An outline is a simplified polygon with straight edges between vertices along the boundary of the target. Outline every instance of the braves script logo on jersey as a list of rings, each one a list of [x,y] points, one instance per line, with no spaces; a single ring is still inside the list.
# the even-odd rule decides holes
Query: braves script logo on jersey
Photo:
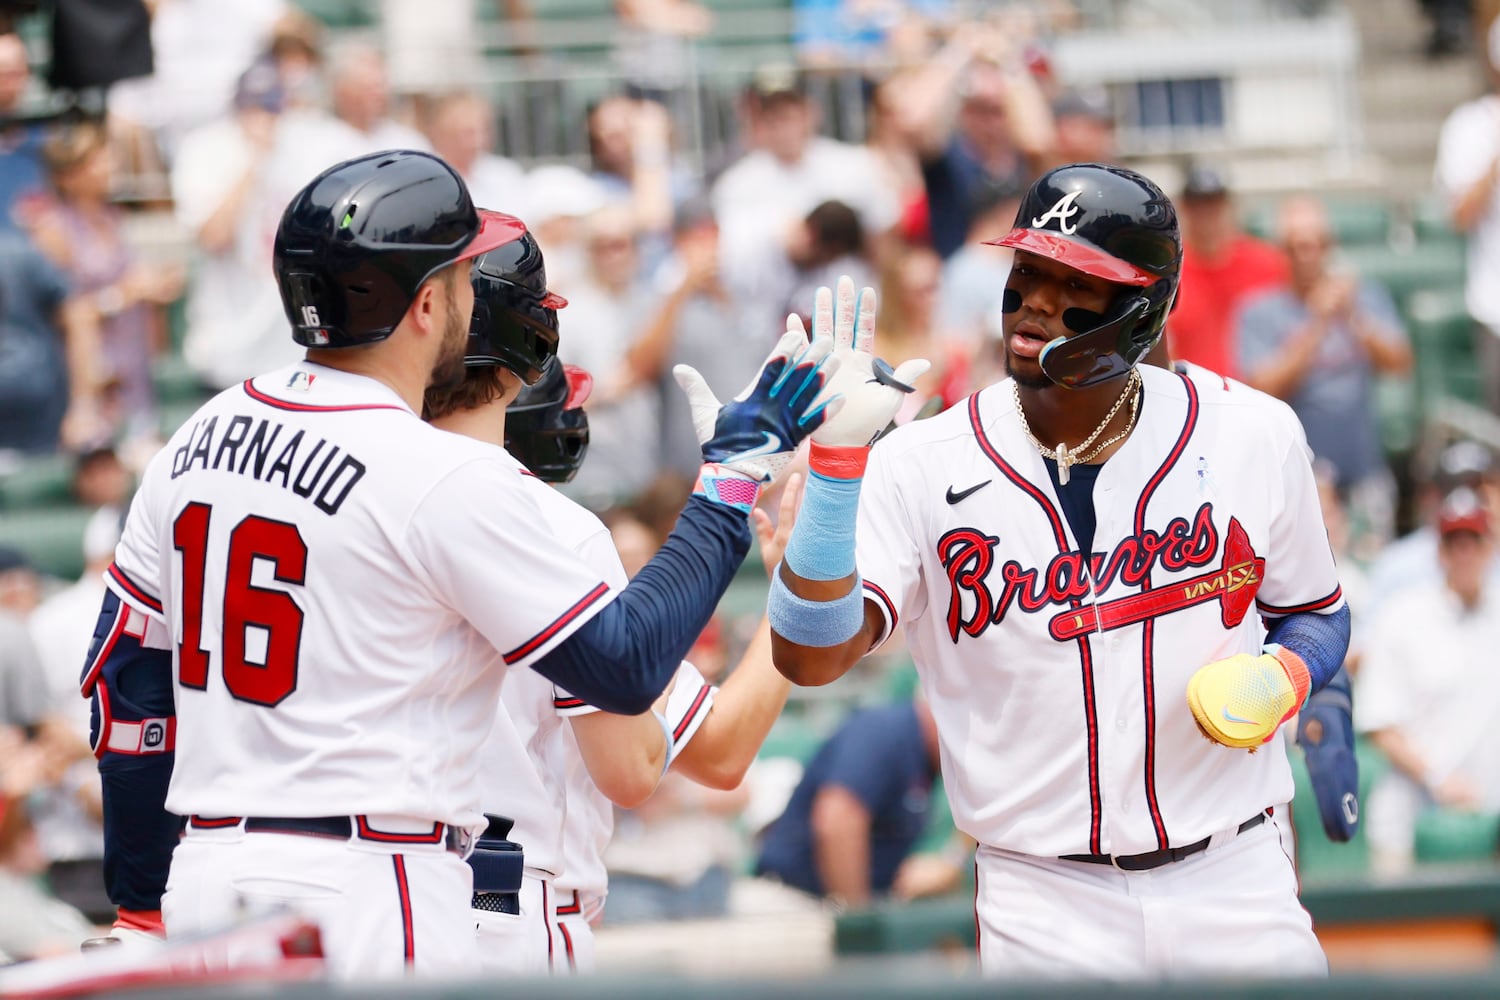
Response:
[[[1073,235],[1077,228],[1076,224],[1071,224],[1071,220],[1082,211],[1074,202],[1080,195],[1082,190],[1075,190],[1063,196],[1044,214],[1031,220],[1034,228],[1045,228],[1049,221],[1056,219],[1058,223],[1057,228],[1066,235]]]
[[[1202,503],[1192,518],[1174,517],[1161,532],[1151,530],[1122,540],[1111,553],[1093,553],[1086,564],[1082,552],[1059,553],[1043,568],[1025,567],[1012,558],[998,565],[998,597],[990,584],[999,538],[968,527],[951,530],[939,538],[937,551],[951,585],[947,622],[950,638],[956,643],[961,633],[976,637],[1003,620],[1013,604],[1030,614],[1054,606],[1063,608],[1048,625],[1054,639],[1071,640],[1090,632],[1112,630],[1210,601],[1221,601],[1221,617],[1226,629],[1238,626],[1248,612],[1263,575],[1264,559],[1256,556],[1240,521],[1231,517],[1221,553],[1219,532],[1212,519],[1212,503]],[[1159,588],[1078,609],[1073,603],[1110,587],[1116,579],[1131,587],[1146,585],[1157,566],[1173,572],[1210,565],[1221,555],[1217,568]]]

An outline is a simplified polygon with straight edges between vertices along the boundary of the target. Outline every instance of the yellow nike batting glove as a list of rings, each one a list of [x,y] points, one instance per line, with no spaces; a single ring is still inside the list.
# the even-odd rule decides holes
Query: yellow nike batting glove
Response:
[[[1259,655],[1241,654],[1209,663],[1194,673],[1187,686],[1188,705],[1201,731],[1211,740],[1227,747],[1254,749],[1270,740],[1279,727],[1299,711],[1309,695],[1310,678],[1306,665],[1298,655],[1272,643]]]

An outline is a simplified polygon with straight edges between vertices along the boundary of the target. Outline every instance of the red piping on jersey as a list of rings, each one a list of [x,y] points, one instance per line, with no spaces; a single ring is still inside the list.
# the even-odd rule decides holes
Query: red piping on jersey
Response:
[[[139,640],[144,640],[145,630],[139,633],[128,632],[129,617],[132,608],[122,601],[117,609],[117,617],[108,638],[92,661],[87,664],[80,686],[82,695],[86,697],[91,695],[102,671],[103,666],[109,659],[120,637],[127,634]]]
[[[554,709],[568,709],[582,707],[587,704],[583,699],[576,697],[569,697],[571,698],[561,699],[554,698]]]
[[[163,613],[163,607],[162,603],[129,578],[113,561],[107,571],[110,576],[131,597],[143,604],[151,610],[159,614]]]
[[[542,902],[541,911],[547,932],[548,972],[553,970],[554,947],[553,942],[552,927],[555,922],[555,916],[549,906],[547,891],[548,884],[547,880],[542,880]]]
[[[1145,719],[1144,789],[1159,848],[1164,850],[1170,844],[1158,801],[1155,781],[1154,618],[1148,618],[1143,624],[1142,672],[1143,698]],[[1179,460],[1196,427],[1199,410],[1199,400],[1196,388],[1187,376],[1181,376],[1188,398],[1188,407],[1184,424],[1175,444],[1166,458],[1149,480],[1138,499],[1134,519],[1134,532],[1137,538],[1144,534],[1146,509],[1155,490]],[[1152,589],[1149,570],[1140,584],[1143,593]]]
[[[889,625],[885,633],[887,637],[894,632],[897,626],[899,618],[893,602],[885,591],[877,585],[867,580],[862,580],[862,585],[864,589],[872,594],[884,607]]]
[[[196,829],[224,829],[238,826],[245,818],[232,816],[226,817],[207,818],[194,814],[189,817],[189,825]]]
[[[403,930],[405,965],[414,966],[414,927],[411,900],[403,856],[399,854],[392,855],[399,897]]]
[[[429,845],[441,843],[444,839],[444,828],[442,823],[435,823],[430,833],[401,833],[377,831],[370,827],[366,815],[355,816],[358,838],[374,842]]]
[[[373,410],[395,410],[410,413],[405,407],[392,404],[367,404],[321,405],[298,403],[281,400],[262,392],[254,387],[251,380],[247,379],[243,384],[243,388],[247,395],[258,402],[278,409],[295,412],[343,412]]]
[[[1080,657],[1087,739],[1087,765],[1090,802],[1090,853],[1101,853],[1102,806],[1098,762],[1098,726],[1095,702],[1091,652],[1088,640],[1085,635],[1077,638]],[[968,409],[971,425],[980,448],[1006,478],[1037,502],[1050,521],[1059,553],[1068,552],[1068,542],[1061,516],[1042,490],[1022,476],[1003,459],[984,431],[978,408],[979,392],[970,396]],[[1076,609],[1081,604],[1075,598],[1071,603]]]
[[[557,916],[574,915],[581,915],[581,899],[577,890],[572,890],[571,893],[572,902],[566,905],[561,905],[557,907],[556,912]]]
[[[1277,616],[1316,611],[1329,607],[1337,603],[1343,597],[1340,585],[1330,594],[1317,600],[1299,605],[1291,606],[1277,606],[1257,601],[1257,607],[1261,612]]]
[[[558,930],[562,937],[570,971],[576,972],[577,968],[570,934],[565,924],[559,922],[557,926]]]
[[[534,652],[552,638],[586,610],[609,592],[608,584],[601,583],[530,640],[513,650],[503,654],[503,660],[508,665],[512,665]]]
[[[711,688],[705,685],[699,692],[690,707],[673,732],[673,743],[680,739],[698,713],[710,694]]]

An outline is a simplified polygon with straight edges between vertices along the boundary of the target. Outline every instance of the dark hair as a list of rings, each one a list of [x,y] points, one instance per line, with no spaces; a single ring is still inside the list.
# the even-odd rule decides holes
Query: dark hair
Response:
[[[497,365],[465,367],[463,380],[454,386],[430,387],[425,392],[422,411],[423,420],[437,419],[462,410],[474,409],[491,402],[499,396],[503,390],[499,373],[502,369]]]
[[[863,226],[856,211],[843,201],[829,200],[818,205],[807,214],[805,222],[821,259],[832,260],[848,255],[863,254],[865,243]]]

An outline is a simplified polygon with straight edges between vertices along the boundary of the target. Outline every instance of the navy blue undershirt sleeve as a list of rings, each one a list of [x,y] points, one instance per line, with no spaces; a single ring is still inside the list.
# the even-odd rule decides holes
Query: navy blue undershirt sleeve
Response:
[[[536,663],[534,669],[574,695],[603,710],[621,714],[645,713],[670,681],[679,664],[708,623],[718,603],[748,551],[750,543],[750,527],[743,512],[698,495],[690,498],[666,544],[615,599]]]

